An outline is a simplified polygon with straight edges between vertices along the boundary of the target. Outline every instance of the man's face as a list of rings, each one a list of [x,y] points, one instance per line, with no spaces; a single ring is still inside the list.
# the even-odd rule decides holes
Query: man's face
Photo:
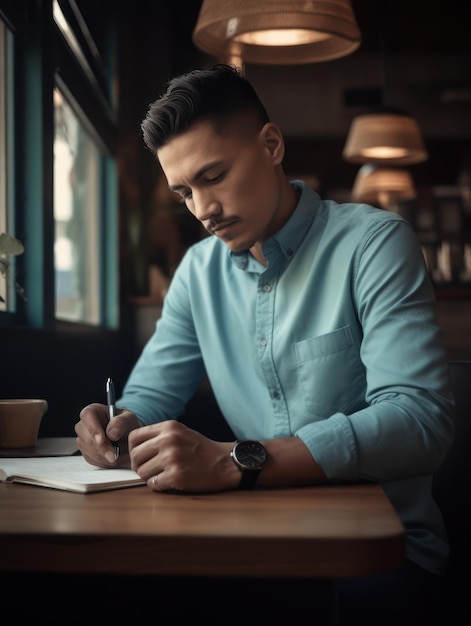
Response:
[[[281,201],[281,170],[280,165],[284,152],[282,137],[277,127],[267,123],[262,130],[257,130],[253,124],[234,123],[221,134],[217,134],[209,121],[199,122],[158,150],[157,155],[171,190],[179,194],[189,210],[204,226],[209,232],[224,241],[232,251],[238,252],[250,249],[257,243],[261,243],[276,232],[287,219]]]

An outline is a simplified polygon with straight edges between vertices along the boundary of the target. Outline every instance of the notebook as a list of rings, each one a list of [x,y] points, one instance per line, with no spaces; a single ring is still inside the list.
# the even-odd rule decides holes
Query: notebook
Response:
[[[108,469],[99,468],[90,464],[81,456],[62,457],[0,458],[0,480],[6,482],[22,483],[79,493],[90,493],[132,487],[147,484],[135,471],[126,468]]]

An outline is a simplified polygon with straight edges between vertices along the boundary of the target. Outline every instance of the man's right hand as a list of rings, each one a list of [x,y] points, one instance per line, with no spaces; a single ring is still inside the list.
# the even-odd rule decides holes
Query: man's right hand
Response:
[[[76,444],[85,459],[92,465],[105,468],[130,466],[130,462],[128,450],[128,433],[140,426],[136,415],[125,409],[118,409],[117,415],[110,422],[108,405],[94,403],[84,407],[80,413],[80,419],[74,427],[77,436]],[[119,447],[119,456],[115,459],[115,442]]]

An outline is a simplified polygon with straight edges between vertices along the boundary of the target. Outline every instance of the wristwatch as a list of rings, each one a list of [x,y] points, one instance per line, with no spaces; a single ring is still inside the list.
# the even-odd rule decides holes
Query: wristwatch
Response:
[[[242,441],[237,441],[230,455],[241,472],[242,475],[239,489],[246,490],[253,489],[255,485],[263,465],[267,459],[267,453],[265,448],[260,442],[253,440],[244,440]]]

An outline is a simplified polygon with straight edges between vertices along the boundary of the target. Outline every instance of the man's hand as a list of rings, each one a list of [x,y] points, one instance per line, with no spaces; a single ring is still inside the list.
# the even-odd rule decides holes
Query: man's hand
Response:
[[[230,452],[235,443],[214,441],[177,421],[170,420],[161,423],[142,427],[130,432],[128,441],[131,466],[147,483],[149,487],[157,491],[172,490],[190,492],[210,492],[236,488],[240,481],[240,473],[230,457]]]
[[[80,414],[80,420],[75,426],[76,439],[77,446],[84,457],[90,464],[105,468],[121,466],[129,466],[129,457],[127,439],[128,434],[134,429],[139,428],[139,422],[135,414],[125,409],[119,409],[118,415],[109,421],[109,408],[105,404],[93,403],[83,408]],[[114,442],[118,443],[120,450],[119,458],[115,460]]]

